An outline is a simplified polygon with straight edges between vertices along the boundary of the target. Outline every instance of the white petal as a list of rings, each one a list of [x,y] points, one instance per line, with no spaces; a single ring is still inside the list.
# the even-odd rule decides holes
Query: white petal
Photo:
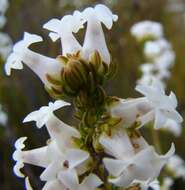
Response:
[[[5,71],[8,76],[11,75],[11,69],[16,69],[20,70],[23,69],[23,64],[19,57],[20,56],[15,55],[17,54],[11,53],[13,54],[10,54],[5,65]]]
[[[158,110],[157,110],[155,114],[155,120],[154,127],[155,129],[159,129],[164,126],[164,125],[167,120],[167,119],[163,113],[164,112],[162,112]]]
[[[50,109],[53,111],[57,110],[63,107],[71,105],[71,104],[62,100],[57,100],[54,102],[49,102],[49,104],[48,104]]]
[[[25,180],[25,184],[26,190],[33,190],[32,186],[31,185],[28,177],[26,177]]]
[[[117,21],[118,20],[118,16],[117,15],[113,15],[109,8],[102,4],[98,4],[100,5],[96,5],[94,9],[96,13],[96,15],[101,22],[104,23],[107,28],[110,29],[112,28],[113,21]]]
[[[78,189],[79,183],[77,174],[75,170],[68,170],[60,172],[58,176],[60,181],[67,187],[70,189],[76,189],[74,190]]]
[[[103,183],[100,179],[99,177],[98,177],[94,174],[90,174],[90,175],[86,177],[83,181],[81,185],[80,185],[82,190],[94,190]]]
[[[129,138],[126,132],[122,130],[113,133],[111,137],[104,135],[103,134],[100,138],[100,144],[104,147],[106,152],[111,155],[119,159],[125,159],[130,157],[134,155],[134,150]]]
[[[15,143],[15,145],[14,145],[17,150],[21,150],[25,148],[24,142],[27,140],[27,137],[22,137],[18,139]]]
[[[60,37],[57,33],[51,32],[50,31],[49,36],[53,42],[56,42]]]
[[[19,170],[22,169],[24,167],[24,163],[22,162],[17,162],[13,168],[13,170],[16,176],[23,178],[26,176]]]
[[[49,156],[51,155],[47,155],[47,146],[46,146],[44,147],[43,147],[27,151],[22,152],[22,161],[25,163],[34,165],[42,167],[46,167],[48,165],[49,161]]]
[[[173,111],[168,111],[164,112],[164,114],[166,117],[175,121],[178,123],[182,123],[183,122],[183,118],[182,117],[176,110],[171,110]]]
[[[115,176],[115,177],[120,175],[124,169],[128,166],[129,162],[128,162],[121,160],[114,159],[104,158],[103,161],[107,170],[114,176]]]
[[[59,28],[61,25],[61,20],[55,18],[50,20],[42,26],[44,27],[42,28],[47,29],[56,33],[58,33],[59,29]]]
[[[82,150],[75,149],[71,149],[69,150],[68,150],[66,154],[66,158],[69,163],[69,168],[71,169],[79,165],[88,159],[89,155],[89,153]]]
[[[178,103],[177,104],[177,99],[175,94],[172,92],[171,91],[169,97],[171,100],[174,108],[176,108]]]
[[[133,181],[132,176],[131,176],[127,173],[124,175],[122,175],[116,178],[109,179],[109,182],[112,183],[117,186],[121,187],[125,187],[129,186],[132,182]]]
[[[175,153],[175,147],[174,143],[172,143],[170,148],[168,152],[164,155],[160,156],[162,159],[168,159],[174,155]]]
[[[62,184],[57,180],[51,180],[53,181],[48,181],[44,186],[42,190],[65,190],[66,188],[66,186],[65,188],[63,184]]]
[[[50,164],[49,165],[42,173],[40,177],[41,180],[44,181],[48,181],[56,179],[57,173],[61,170],[62,166],[62,160],[59,161],[59,160],[55,161],[54,161]]]
[[[54,115],[52,114],[46,124],[47,129],[49,134],[51,138],[52,139],[56,141],[59,147],[60,145],[61,149],[63,147],[70,147],[72,143],[72,141],[71,137],[73,137],[80,138],[80,134],[78,130],[73,127],[70,126],[66,124],[59,119]],[[62,142],[61,140],[62,138]]]

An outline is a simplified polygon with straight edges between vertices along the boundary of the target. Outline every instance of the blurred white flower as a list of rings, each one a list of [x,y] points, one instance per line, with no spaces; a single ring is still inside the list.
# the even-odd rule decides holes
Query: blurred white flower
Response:
[[[0,104],[0,125],[5,126],[7,124],[8,118],[7,114],[2,110],[2,106]]]
[[[180,156],[176,155],[175,155],[171,157],[168,162],[166,166],[173,174],[176,178],[180,178],[180,177],[184,179],[185,181],[185,162]]]
[[[15,44],[13,48],[13,52],[9,56],[5,65],[5,70],[7,75],[10,75],[12,69],[23,69],[23,63],[27,65],[30,69],[34,71],[46,86],[49,86],[48,79],[47,81],[46,75],[49,74],[53,75],[57,77],[59,75],[60,71],[63,66],[57,59],[44,56],[33,51],[28,48],[31,44],[42,41],[42,39],[40,36],[32,34],[26,33],[25,31],[23,40],[20,41]]]
[[[161,39],[153,41],[147,41],[144,46],[144,53],[147,58],[151,59],[155,59],[157,57],[162,56],[160,55],[167,51],[171,50],[171,45],[166,39],[162,38]]]
[[[155,151],[153,147],[148,145],[142,136],[138,137],[129,138],[127,134],[124,130],[117,130],[113,132],[111,136],[103,135],[100,138],[100,142],[104,148],[106,153],[114,157],[115,158],[105,158],[103,159],[105,166],[110,173],[114,178],[110,178],[109,181],[117,186],[122,187],[128,187],[136,180],[142,181],[153,180],[159,176],[161,170],[164,166],[168,160],[175,152],[175,148],[173,143],[168,153],[164,155],[158,155]]]
[[[7,20],[5,16],[4,15],[0,15],[0,28],[3,28],[6,23]]]
[[[146,21],[142,21],[137,23],[132,26],[131,30],[131,34],[135,37],[136,37],[137,40],[141,41],[147,39],[158,39],[162,37],[163,37],[163,28],[160,23],[152,21],[148,21],[150,20]]]
[[[12,41],[8,34],[4,33],[1,33],[0,31],[0,58],[1,56],[4,61],[8,56],[10,53],[12,49]]]
[[[7,10],[9,6],[9,4],[8,0],[0,0],[0,14],[5,14],[5,13]]]
[[[118,20],[118,16],[113,14],[110,9],[109,9],[104,5],[98,4],[100,5],[97,5],[93,8],[90,7],[85,9],[82,13],[83,18],[84,18],[87,23],[87,28],[84,42],[83,46],[82,53],[85,59],[89,59],[89,57],[94,51],[98,51],[102,57],[103,61],[109,64],[111,59],[110,57],[110,53],[109,52],[106,44],[104,35],[103,30],[101,24],[102,22],[106,27],[107,29],[111,29],[114,22]]]

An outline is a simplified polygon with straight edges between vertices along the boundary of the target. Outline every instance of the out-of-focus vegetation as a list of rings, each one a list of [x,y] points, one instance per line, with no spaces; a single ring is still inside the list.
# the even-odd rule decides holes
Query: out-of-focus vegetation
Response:
[[[40,45],[36,45],[32,48],[47,55],[56,56],[60,53],[60,43],[52,43],[47,36],[48,32],[41,28],[45,22],[54,17],[61,17],[65,14],[78,8],[79,9],[97,3],[107,3],[119,16],[119,21],[113,27],[111,31],[106,32],[106,39],[112,55],[113,60],[118,64],[118,72],[112,83],[107,85],[107,89],[111,95],[117,95],[123,98],[138,96],[134,90],[136,82],[140,75],[139,69],[139,65],[144,62],[141,49],[129,32],[130,28],[135,22],[148,19],[158,21],[162,23],[165,29],[166,38],[171,42],[176,53],[176,63],[172,70],[172,76],[168,83],[168,89],[175,92],[179,101],[179,110],[185,119],[185,53],[185,8],[179,6],[180,8],[172,6],[169,2],[178,3],[178,1],[156,0],[104,0],[99,1],[91,0],[11,0],[7,15],[8,21],[4,29],[11,37],[14,42],[18,41],[22,36],[23,32],[26,31],[42,35],[46,40]],[[0,128],[0,190],[11,190],[24,189],[22,180],[17,179],[12,172],[13,163],[11,155],[14,149],[13,145],[16,138],[22,136],[28,136],[30,145],[33,148],[43,143],[47,134],[40,131],[31,125],[23,125],[22,120],[28,113],[47,103],[51,99],[45,91],[43,86],[37,77],[27,67],[22,71],[14,71],[10,78],[6,77],[3,70],[3,64],[1,61],[0,82],[0,103],[4,106],[4,110],[8,113],[9,119],[7,128]],[[175,141],[177,151],[181,156],[185,158],[185,132],[180,139],[176,139],[171,135],[164,135],[163,139],[165,148],[167,142]],[[35,189],[41,189],[41,184],[35,175],[40,172],[27,166],[26,171],[32,179]],[[185,185],[178,181],[174,189],[179,190],[183,190]]]

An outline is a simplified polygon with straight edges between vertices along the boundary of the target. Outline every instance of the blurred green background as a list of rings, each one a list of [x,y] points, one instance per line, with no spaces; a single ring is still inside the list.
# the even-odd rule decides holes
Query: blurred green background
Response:
[[[113,81],[109,83],[106,87],[110,95],[116,95],[122,98],[133,97],[138,96],[134,90],[136,81],[140,76],[139,67],[144,61],[142,51],[135,39],[131,36],[129,31],[131,26],[138,21],[146,20],[152,20],[161,22],[164,26],[166,38],[171,42],[176,54],[176,65],[171,69],[172,76],[168,82],[168,90],[172,90],[176,93],[179,103],[178,109],[184,117],[185,115],[185,1],[149,0],[103,0],[99,1],[91,0],[11,0],[9,9],[6,14],[8,21],[3,31],[8,33],[14,42],[21,39],[24,31],[41,35],[45,38],[45,42],[31,48],[46,55],[57,56],[61,52],[60,43],[52,43],[47,36],[48,32],[42,29],[42,25],[50,19],[54,17],[60,18],[67,13],[71,13],[74,9],[82,9],[87,6],[99,3],[106,3],[115,13],[119,15],[119,21],[115,23],[111,31],[106,32],[107,43],[109,47],[114,61],[118,63],[118,71],[116,76]],[[44,129],[40,130],[36,129],[33,124],[22,125],[22,120],[28,113],[48,103],[51,99],[45,91],[40,81],[34,73],[25,66],[23,71],[14,71],[10,78],[5,76],[2,63],[1,62],[0,81],[0,102],[3,106],[4,110],[8,113],[9,119],[7,128],[0,127],[0,190],[16,190],[24,189],[24,181],[14,176],[12,169],[13,166],[12,155],[16,138],[23,136],[28,136],[27,147],[35,148],[44,144],[47,138],[47,134]],[[164,147],[174,141],[176,144],[177,153],[185,158],[185,132],[178,140],[169,134],[166,135],[162,134]],[[35,190],[40,190],[42,185],[38,177],[39,169],[37,168],[26,166],[25,172],[31,176],[32,182]],[[173,189],[178,190],[184,190],[185,186],[181,181],[177,181]],[[72,120],[69,116],[66,121]]]

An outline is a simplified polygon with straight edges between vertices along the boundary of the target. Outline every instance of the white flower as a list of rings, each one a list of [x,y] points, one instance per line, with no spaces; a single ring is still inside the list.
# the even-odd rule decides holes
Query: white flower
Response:
[[[178,178],[181,177],[184,179],[185,179],[185,163],[183,159],[179,156],[177,155],[173,155],[175,156],[172,156],[169,160],[167,164],[167,168],[172,172],[174,173],[172,174],[176,175],[174,176]]]
[[[171,50],[171,46],[169,42],[165,39],[164,38],[154,41],[149,41],[145,43],[144,48],[144,53],[147,58],[154,59],[157,57],[158,57],[167,51]]]
[[[117,21],[118,17],[117,15],[112,14],[112,12],[104,5],[98,4],[100,5],[97,5],[93,8],[90,7],[85,9],[82,13],[83,18],[87,21],[87,29],[83,46],[82,53],[85,59],[89,59],[89,57],[94,51],[98,51],[100,54],[104,62],[108,63],[109,65],[110,61],[110,55],[106,44],[104,35],[103,30],[101,24],[102,22],[106,27],[107,29],[111,29],[112,26],[114,21]]]
[[[7,60],[7,62],[5,65],[5,70],[7,75],[11,75],[11,69],[23,69],[23,63],[25,64],[31,69],[35,72],[45,85],[49,85],[46,76],[46,74],[50,74],[56,76],[58,76],[60,72],[63,65],[56,60],[56,59],[44,56],[35,52],[34,52],[28,48],[31,44],[42,41],[42,39],[40,36],[32,34],[25,32],[24,37],[21,41],[16,43],[13,48],[13,53],[11,53]]]
[[[11,39],[7,34],[3,33],[0,32],[0,55],[4,61],[6,58],[7,58],[12,49],[12,41]]]
[[[152,38],[153,39],[158,39],[162,37],[163,35],[163,28],[161,24],[156,22],[150,21],[141,21],[143,22],[139,22],[133,25],[131,29],[131,34],[135,37],[140,41],[146,39]]]
[[[59,185],[61,186],[63,185],[56,181],[56,179],[59,173],[62,171],[66,172],[68,169],[72,169],[77,167],[77,172],[81,174],[81,173],[86,171],[86,165],[85,169],[81,170],[79,166],[83,163],[89,158],[89,154],[85,151],[79,149],[74,145],[73,141],[73,137],[79,138],[80,134],[75,128],[71,127],[58,119],[53,112],[58,109],[62,107],[70,105],[70,104],[61,100],[60,100],[53,102],[55,103],[50,102],[48,106],[43,106],[37,111],[30,113],[24,120],[24,122],[36,121],[36,126],[40,128],[44,125],[46,125],[48,131],[51,138],[50,142],[47,146],[40,148],[27,151],[23,151],[19,149],[16,150],[14,154],[14,158],[17,162],[23,164],[20,166],[24,167],[23,163],[26,163],[42,167],[46,168],[45,169],[40,177],[42,181],[47,181],[47,182],[44,188],[49,190],[51,187]]]
[[[166,69],[170,69],[174,64],[175,60],[175,54],[173,50],[170,50],[166,51],[160,56],[155,59],[155,66],[159,69],[164,69],[162,70]]]
[[[74,36],[72,32],[76,33],[82,28],[83,28],[84,20],[82,17],[80,12],[78,11],[76,11],[72,14],[74,15],[68,15],[64,16],[61,20],[57,19],[52,19],[42,27],[51,31],[49,35],[53,41],[55,41],[60,38],[61,38],[62,46],[62,54],[65,55],[68,53],[72,54],[77,52],[77,51],[81,50],[82,47],[81,46]]]
[[[105,166],[110,173],[115,178],[110,178],[109,181],[117,186],[122,187],[127,187],[132,184],[134,180],[145,181],[155,179],[159,175],[161,170],[171,156],[174,154],[175,150],[173,143],[171,148],[167,154],[163,155],[158,155],[155,151],[153,147],[148,145],[146,141],[141,137],[129,138],[127,134],[124,130],[117,130],[113,132],[111,136],[104,135],[100,136],[100,142],[104,148],[106,153],[115,158],[104,158],[104,162]]]
[[[14,167],[14,171],[16,175],[20,177],[24,177],[24,176],[20,171],[20,169],[24,167],[24,163],[30,164],[41,167],[46,168],[43,172],[40,177],[42,181],[52,181],[58,179],[58,175],[62,170],[64,173],[68,170],[74,169],[76,167],[80,165],[85,161],[88,159],[89,155],[87,152],[79,149],[70,148],[66,146],[61,149],[54,140],[50,142],[47,146],[31,150],[26,151],[22,151],[22,149],[26,146],[23,144],[26,139],[26,137],[21,137],[23,138],[18,139],[15,144],[16,150],[13,155],[13,159],[16,161],[16,165]]]
[[[102,184],[102,182],[95,174],[91,174],[85,178],[81,184],[79,184],[79,182],[77,174],[75,170],[69,170],[66,172],[61,172],[59,175],[59,177],[61,180],[65,185],[67,187],[71,190],[96,190],[96,188]]]
[[[169,96],[166,95],[163,87],[156,81],[151,85],[138,85],[136,86],[136,90],[145,96],[145,97],[149,103],[152,109],[146,114],[139,118],[143,125],[149,122],[150,121],[154,120],[154,128],[158,129],[162,127],[167,121],[169,119],[171,119],[177,122],[177,123],[181,123],[183,120],[179,113],[176,110],[177,104],[177,100],[175,95],[172,91]]]
[[[70,138],[73,137],[79,138],[80,137],[80,133],[74,128],[66,124],[56,117],[53,112],[58,109],[62,107],[70,105],[70,104],[61,100],[58,100],[53,103],[51,102],[46,106],[41,107],[40,109],[31,113],[25,118],[23,122],[37,121],[36,122],[36,126],[39,128],[44,127],[42,126],[46,125],[48,131],[51,138],[52,139],[56,140],[59,146],[64,147],[67,143],[69,147],[70,142]]]

